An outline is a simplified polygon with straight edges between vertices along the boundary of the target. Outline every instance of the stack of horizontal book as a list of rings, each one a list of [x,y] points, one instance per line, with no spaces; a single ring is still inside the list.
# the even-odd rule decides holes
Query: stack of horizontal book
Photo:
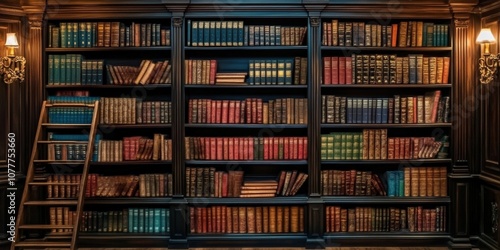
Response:
[[[245,181],[241,189],[240,197],[250,198],[251,197],[274,197],[276,194],[277,189],[278,185],[278,182],[274,180],[260,180],[256,181]]]
[[[218,85],[246,85],[245,78],[247,74],[247,72],[233,72],[231,73],[216,73],[216,79],[215,84]]]

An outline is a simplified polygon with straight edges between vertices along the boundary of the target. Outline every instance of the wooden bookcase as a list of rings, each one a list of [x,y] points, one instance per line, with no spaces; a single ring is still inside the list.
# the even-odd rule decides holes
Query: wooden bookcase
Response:
[[[391,18],[383,24],[397,24],[402,21],[418,21],[444,24],[449,27],[447,45],[431,47],[392,47],[330,46],[322,45],[322,22],[336,19],[346,22],[379,22],[375,15],[370,16],[370,9],[384,10],[384,3],[352,5],[325,1],[314,2],[286,1],[270,4],[260,2],[227,4],[210,4],[203,1],[191,1],[191,4],[173,5],[148,2],[135,5],[122,4],[119,9],[90,4],[86,6],[58,6],[67,11],[50,14],[43,28],[44,41],[43,58],[43,86],[46,97],[60,91],[87,90],[91,96],[114,97],[135,97],[147,100],[171,101],[171,124],[147,124],[101,125],[102,139],[119,139],[127,136],[140,135],[152,137],[154,133],[167,134],[172,141],[172,161],[100,162],[93,163],[90,172],[111,175],[154,173],[172,173],[172,195],[167,197],[86,198],[86,208],[104,211],[110,207],[119,209],[133,206],[169,209],[170,232],[166,233],[81,233],[80,246],[99,247],[140,246],[163,247],[286,246],[324,247],[334,245],[444,245],[456,235],[451,221],[455,213],[456,200],[449,198],[453,190],[449,181],[446,195],[439,197],[335,196],[322,195],[322,170],[347,170],[370,171],[378,174],[408,166],[417,167],[445,167],[448,174],[453,173],[455,140],[452,122],[403,124],[399,123],[373,124],[322,123],[322,95],[375,98],[380,97],[388,98],[394,95],[423,95],[427,92],[438,90],[453,101],[457,99],[454,78],[454,29],[449,5],[429,2],[427,7],[405,6],[398,12],[391,13]],[[323,57],[350,56],[354,54],[376,54],[404,56],[415,54],[450,58],[449,84],[351,84],[323,85]],[[387,129],[389,137],[435,136],[444,133],[450,137],[450,149],[445,159],[370,160],[321,160],[321,135],[333,132],[360,132],[364,129]],[[133,85],[108,85],[104,67],[104,85],[47,85],[49,55],[80,54],[87,59],[104,59],[104,64],[138,66],[141,60],[168,60],[171,65],[171,84]],[[190,233],[190,207],[297,206],[303,209],[303,231],[296,233]],[[367,207],[396,207],[423,206],[428,209],[444,205],[446,212],[446,228],[441,232],[326,232],[327,209],[330,205],[344,208]],[[247,177],[276,178],[282,170],[308,173],[308,179],[295,196],[282,196],[270,198],[239,198],[187,197],[186,168],[214,167],[216,171],[243,170]],[[49,48],[49,26],[63,22],[110,22],[132,23],[155,22],[170,30],[170,46],[131,47]],[[189,101],[193,99],[242,100],[246,98],[261,98],[265,101],[281,98],[307,98],[307,124],[213,124],[189,122]],[[257,137],[276,136],[305,137],[307,141],[307,160],[210,160],[186,159],[186,137]],[[250,85],[234,86],[187,84],[186,75],[188,68],[184,60],[218,60],[217,72],[248,72],[250,60],[292,59],[296,57],[307,58],[306,85]],[[188,32],[191,21],[244,21],[245,25],[274,25],[307,27],[307,31],[300,44],[291,46],[190,46]],[[88,16],[77,12],[85,8],[91,8],[97,12]]]

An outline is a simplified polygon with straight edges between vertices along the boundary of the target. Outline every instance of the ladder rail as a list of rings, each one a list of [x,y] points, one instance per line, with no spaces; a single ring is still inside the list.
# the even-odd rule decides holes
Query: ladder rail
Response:
[[[76,217],[72,234],[71,245],[71,250],[77,249],[77,243],[79,234],[79,230],[82,212],[84,206],[85,194],[87,183],[90,161],[92,160],[94,148],[94,143],[98,125],[99,123],[99,103],[100,102],[96,101],[93,106],[94,110],[92,120],[92,125],[89,134],[89,138],[87,147],[85,164],[84,164],[81,176],[76,212]]]
[[[55,104],[50,104],[45,101],[43,101],[38,124],[33,145],[24,188],[17,216],[16,225],[16,234],[13,242],[10,247],[11,250],[15,250],[16,248],[35,247],[39,243],[45,246],[60,244],[61,247],[68,248],[72,250],[77,249],[77,244],[78,240],[81,217],[84,205],[85,191],[88,178],[88,174],[91,160],[92,160],[96,135],[99,121],[99,101],[96,101],[92,104],[59,103]],[[71,240],[66,243],[62,242],[46,242],[42,239],[36,243],[34,242],[20,242],[20,232],[24,229],[35,228],[40,225],[32,224],[25,224],[25,215],[24,207],[33,202],[38,204],[31,204],[37,206],[41,204],[47,206],[44,202],[30,201],[29,197],[30,187],[33,183],[35,175],[35,165],[39,156],[39,144],[49,144],[49,141],[43,139],[44,124],[48,124],[48,107],[77,107],[93,109],[92,121],[88,135],[90,139],[86,142],[87,148],[85,159],[83,162],[83,168],[81,173],[78,196],[71,206],[75,206],[76,219],[72,225]],[[51,201],[52,205],[67,205],[68,201]],[[69,144],[71,141],[62,141]],[[47,229],[52,225],[46,225]]]
[[[35,136],[31,154],[26,178],[25,185],[20,203],[18,212],[17,217],[15,234],[14,241],[11,245],[10,249],[15,250],[16,242],[19,242],[20,234],[19,227],[24,221],[23,216],[24,218],[24,204],[27,199],[29,191],[29,183],[32,182],[34,175],[34,161],[37,155],[37,150],[38,144],[37,142],[41,139],[41,135],[42,125],[43,121],[47,119],[47,115],[46,108],[47,102],[43,101],[36,133]]]

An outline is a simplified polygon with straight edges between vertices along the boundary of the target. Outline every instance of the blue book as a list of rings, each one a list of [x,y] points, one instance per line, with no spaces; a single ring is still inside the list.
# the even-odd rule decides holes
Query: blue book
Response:
[[[227,21],[226,36],[226,40],[227,46],[234,46],[233,43],[233,23],[235,22],[231,21]]]
[[[103,75],[104,61],[102,60],[98,60],[97,63],[97,81],[96,83],[100,85],[104,84],[103,83]]]
[[[144,208],[139,208],[138,211],[138,232],[140,233],[144,233],[145,231],[145,213]]]
[[[396,178],[394,171],[388,171],[386,172],[387,190],[387,196],[392,197],[396,196],[396,183],[397,183],[395,178]]]
[[[400,197],[404,196],[404,172],[402,171],[397,171],[398,177],[398,196]]]
[[[244,33],[245,35],[244,28],[244,23],[243,21],[239,21],[237,22],[236,22],[238,26],[237,25],[237,29],[235,29],[237,39],[233,42],[237,42],[237,46],[243,46],[244,44]]]
[[[49,54],[48,57],[48,85],[54,85],[54,56],[56,55]]]
[[[187,35],[186,39],[187,43],[186,44],[187,46],[191,46],[191,42],[192,36],[191,37],[192,27],[192,22],[189,18],[187,21]]]
[[[79,22],[81,23],[78,23],[78,32],[80,36],[79,43],[78,42],[78,47],[82,48],[87,47],[87,23],[83,22]]]
[[[91,22],[87,22],[86,21],[84,30],[85,36],[85,42],[83,46],[81,47],[92,47],[92,24]]]
[[[408,55],[409,59],[409,83],[412,84],[416,84],[417,82],[417,55],[413,54],[410,54]]]
[[[161,208],[154,208],[153,211],[154,211],[154,215],[151,216],[153,219],[154,220],[153,225],[153,232],[156,233],[160,233],[165,231],[161,231],[161,220],[162,222],[161,214],[161,210],[165,210]]]
[[[68,34],[67,23],[65,22],[61,22],[60,25],[60,37],[61,41],[60,46],[62,48],[67,48],[68,46]]]
[[[281,45],[281,40],[282,42],[281,35],[281,25],[280,27],[279,25],[275,27],[275,45]]]
[[[222,46],[227,46],[227,21],[221,21],[220,37],[221,45]]]
[[[215,24],[215,46],[221,46],[221,30],[222,22],[220,21],[216,21]]]
[[[79,47],[80,43],[80,41],[79,41],[81,37],[80,35],[79,24],[77,22],[73,22],[72,24],[73,28],[73,46],[71,46],[75,48]]]
[[[162,209],[162,217],[166,219],[162,220],[163,221],[165,222],[165,226],[166,232],[170,232],[170,211],[167,207],[166,209]]]
[[[382,118],[381,123],[386,123],[384,124],[388,123],[388,102],[389,102],[388,98],[383,98],[382,101]]]
[[[198,42],[199,38],[198,37],[199,33],[198,28],[198,21],[192,21],[192,39],[191,46],[198,46]]]
[[[66,69],[68,65],[67,63],[67,59],[68,59],[67,55],[61,55],[60,60],[60,84],[63,85],[67,85],[68,83],[67,75],[67,71]]]
[[[214,21],[210,21],[209,24],[209,46],[215,46],[216,38],[216,22]]]
[[[292,77],[293,59],[286,59],[285,62],[285,85],[291,85],[292,83]]]
[[[210,46],[210,22],[208,21],[204,21],[200,23],[203,23],[203,42],[202,46]]]
[[[383,106],[383,99],[381,98],[376,98],[376,123],[383,123],[382,119],[383,109],[382,104]]]
[[[250,85],[254,85],[255,83],[255,72],[254,70],[255,60],[251,60],[253,59],[249,60],[249,71],[248,71],[249,73],[248,82]]]
[[[249,28],[246,24],[244,27],[243,34],[243,46],[247,46],[249,45],[249,41],[248,37],[249,33]]]

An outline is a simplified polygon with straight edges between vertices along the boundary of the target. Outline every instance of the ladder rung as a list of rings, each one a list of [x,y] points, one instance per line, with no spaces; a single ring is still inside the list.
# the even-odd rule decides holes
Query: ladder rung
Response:
[[[88,144],[88,141],[38,141],[38,143],[43,144]]]
[[[58,164],[83,164],[86,162],[83,160],[35,160],[32,162],[37,163],[41,163]]]
[[[47,107],[92,107],[92,109],[95,105],[94,104],[76,103],[50,103],[45,105]]]
[[[15,246],[18,247],[22,247],[41,248],[54,247],[63,248],[67,248],[71,247],[71,242],[59,242],[39,241],[23,241],[21,242],[15,243]]]
[[[81,184],[79,183],[69,183],[53,182],[30,182],[29,185],[36,186],[41,186],[56,185],[73,186],[78,186]]]
[[[63,129],[64,128],[68,129],[79,128],[87,128],[91,126],[93,124],[67,124],[49,123],[42,123],[42,126],[49,128],[59,128]]]
[[[72,205],[76,205],[78,201],[74,200],[47,200],[45,201],[28,201],[24,203],[24,205],[31,206],[57,206]]]
[[[22,229],[72,229],[75,227],[72,225],[59,225],[41,224],[30,224],[28,225],[20,225],[19,228]]]

